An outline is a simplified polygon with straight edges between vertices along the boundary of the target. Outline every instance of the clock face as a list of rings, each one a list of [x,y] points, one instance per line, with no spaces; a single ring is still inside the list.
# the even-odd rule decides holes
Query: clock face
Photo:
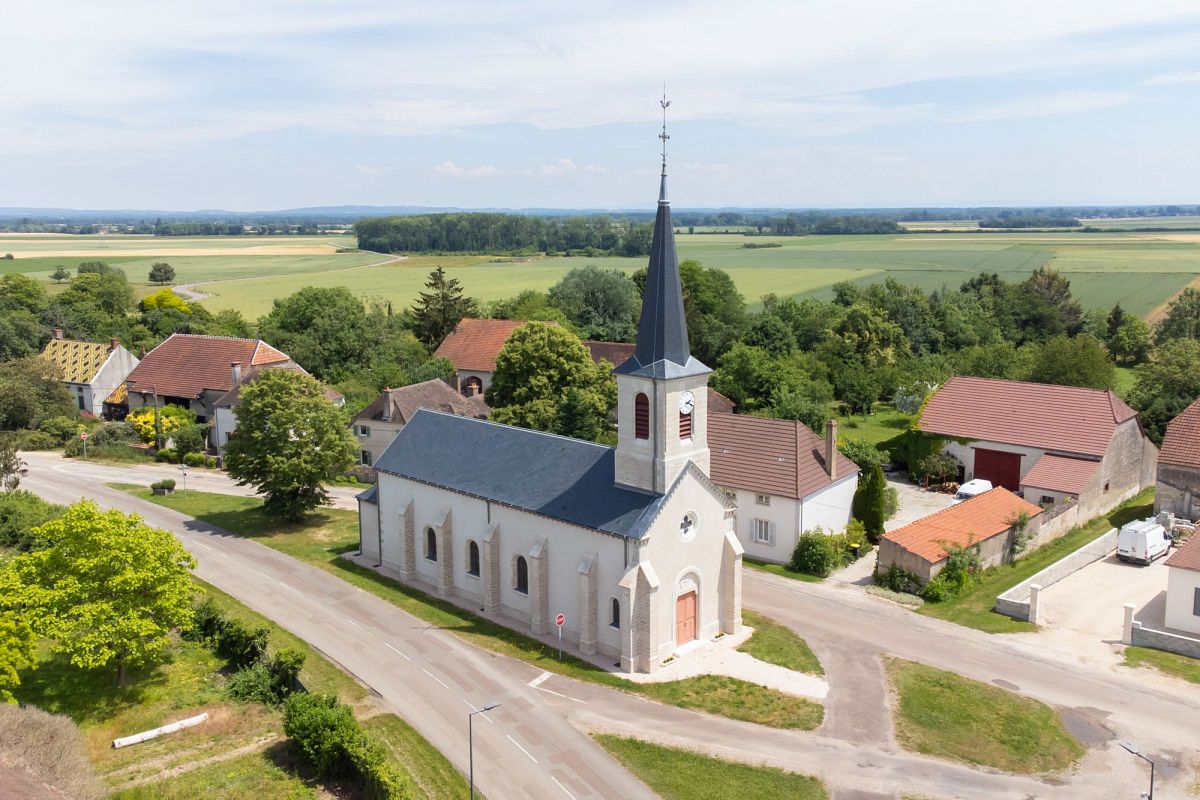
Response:
[[[691,414],[694,408],[695,402],[693,394],[689,391],[685,391],[680,397],[679,409],[682,414]]]

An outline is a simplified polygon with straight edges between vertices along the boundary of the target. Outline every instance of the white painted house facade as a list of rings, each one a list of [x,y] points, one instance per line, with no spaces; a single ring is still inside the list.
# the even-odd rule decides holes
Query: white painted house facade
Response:
[[[722,633],[737,633],[741,625],[741,545],[734,529],[735,506],[708,476],[707,367],[690,355],[666,186],[665,165],[635,355],[615,370],[618,392],[618,442],[616,448],[424,409],[418,410],[375,464],[379,483],[360,497],[360,560],[398,579],[483,610],[538,636],[552,633],[558,613],[565,615],[564,638],[587,655],[610,657],[628,671],[651,672],[671,656]]]

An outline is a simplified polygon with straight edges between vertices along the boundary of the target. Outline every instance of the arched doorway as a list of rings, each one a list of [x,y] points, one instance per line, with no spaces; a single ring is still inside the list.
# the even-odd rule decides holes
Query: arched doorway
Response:
[[[697,639],[698,629],[698,583],[692,575],[688,575],[679,581],[676,599],[675,618],[676,632],[675,630],[676,646],[682,646]]]
[[[478,376],[471,376],[462,381],[462,392],[465,396],[469,397],[481,394],[483,390],[482,381]]]

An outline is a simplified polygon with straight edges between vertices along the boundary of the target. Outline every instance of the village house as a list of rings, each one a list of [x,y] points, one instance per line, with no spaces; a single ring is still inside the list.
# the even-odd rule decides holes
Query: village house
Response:
[[[1168,511],[1184,519],[1195,520],[1200,513],[1200,408],[1200,399],[1190,405],[1168,424],[1157,464],[1157,486],[1155,500],[1155,512]]]
[[[1003,563],[1013,556],[1018,534],[1025,537],[1027,543],[1037,536],[1043,509],[1017,496],[1003,487],[995,488],[884,534],[880,541],[877,556],[877,571],[883,573],[895,567],[911,572],[922,584],[930,581],[944,568],[952,546],[977,548],[981,566],[985,568]]]
[[[1165,624],[1169,628],[1194,634],[1200,634],[1200,535],[1193,535],[1191,539],[1178,549],[1166,562],[1168,573],[1167,595],[1165,610]]]
[[[986,479],[1046,508],[1070,499],[1076,500],[1080,520],[1100,514],[1154,483],[1158,451],[1142,430],[1137,414],[1112,391],[971,377],[954,376],[928,399],[919,422],[919,430],[943,439],[943,451],[958,460],[961,480]]]
[[[138,365],[139,360],[114,337],[106,344],[65,339],[61,328],[55,328],[53,337],[43,350],[41,356],[61,369],[63,381],[80,411],[98,417],[120,416],[114,393],[125,381],[130,372]],[[111,397],[115,406],[106,413],[105,404]]]
[[[859,467],[837,451],[837,423],[830,419],[824,441],[801,422],[713,412],[711,406],[708,415],[711,477],[736,504],[736,532],[749,557],[784,564],[790,559],[800,533],[820,529],[830,533],[842,533],[851,518],[853,498],[858,484]]]
[[[402,581],[476,607],[542,637],[554,631],[556,614],[564,614],[563,638],[585,654],[618,660],[622,669],[649,673],[669,658],[722,633],[737,633],[741,625],[741,546],[734,530],[734,505],[708,476],[710,465],[706,385],[709,369],[690,354],[664,169],[635,352],[614,371],[618,387],[617,446],[613,447],[419,408],[376,462],[378,484],[360,497],[360,561]]]
[[[130,410],[145,406],[159,406],[171,404],[187,408],[195,414],[198,422],[205,423],[214,418],[215,403],[229,393],[239,382],[240,369],[255,367],[293,365],[291,357],[260,340],[206,335],[174,334],[145,355],[126,380]]]
[[[432,380],[394,389],[385,389],[375,400],[352,419],[351,429],[360,446],[358,464],[364,467],[372,467],[395,437],[420,408],[480,419],[486,419],[490,410],[480,394],[465,397],[441,379]]]
[[[244,370],[239,362],[230,364],[230,376],[233,388],[213,402],[213,434],[209,445],[222,455],[237,424],[236,410],[241,401],[241,389],[250,384],[262,375],[267,369],[283,369],[308,374],[303,368],[291,361],[277,363],[270,363],[260,366],[252,366]],[[326,385],[324,392],[326,400],[338,407],[344,406],[345,399],[340,393]]]

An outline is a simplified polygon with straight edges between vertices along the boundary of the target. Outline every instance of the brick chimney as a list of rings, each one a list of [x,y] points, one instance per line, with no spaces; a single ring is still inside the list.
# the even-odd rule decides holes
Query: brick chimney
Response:
[[[53,338],[59,340],[63,339],[63,329],[60,327],[55,327],[53,330]]]
[[[830,480],[836,480],[837,476],[837,422],[833,418],[827,421],[826,429],[825,458],[826,470],[829,476]]]
[[[386,422],[391,422],[391,408],[392,410],[391,398],[392,388],[385,388],[383,393],[384,395],[384,400],[381,412],[381,421]]]
[[[231,370],[232,386],[235,388],[241,383],[241,363],[236,361],[230,363]]]
[[[116,337],[112,337],[110,340],[110,351],[114,351],[120,346],[119,339]]]

